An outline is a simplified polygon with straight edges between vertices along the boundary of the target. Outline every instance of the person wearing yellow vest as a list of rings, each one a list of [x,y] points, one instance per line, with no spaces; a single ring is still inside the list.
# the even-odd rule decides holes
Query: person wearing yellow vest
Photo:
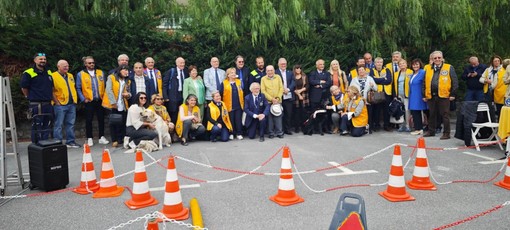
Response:
[[[341,108],[344,108],[346,103],[348,99],[348,97],[344,97],[345,94],[341,92],[341,90],[338,86],[334,85],[330,87],[331,98],[329,101],[328,105],[326,105],[326,109],[330,114],[333,125],[333,129],[332,133],[334,134],[338,134],[340,129],[340,118]]]
[[[49,138],[51,132],[50,125],[53,115],[53,108],[51,102],[53,98],[53,91],[52,72],[46,68],[46,53],[36,53],[34,56],[34,66],[24,71],[21,77],[20,85],[23,94],[29,101],[29,108],[31,112],[32,122],[31,139],[32,143],[36,143],[40,140],[45,140]]]
[[[387,68],[389,69],[393,77],[393,79],[397,78],[396,74],[398,74],[399,69],[398,64],[401,59],[402,61],[402,55],[400,51],[394,51],[392,54],[392,62],[387,64],[386,67]]]
[[[507,85],[507,89],[505,95],[505,100],[509,99],[510,97],[510,86],[509,88],[510,82],[510,68],[508,67],[510,64],[510,59],[505,59],[503,62],[503,66],[506,70],[506,71],[503,78],[504,84]]]
[[[103,107],[111,111],[110,118],[114,115],[111,114],[119,114],[122,118],[121,123],[113,123],[110,119],[110,130],[112,142],[112,147],[116,147],[120,144],[125,146],[127,149],[128,139],[130,137],[126,137],[126,122],[128,106],[128,99],[132,96],[129,92],[130,85],[129,74],[129,66],[125,65],[121,65],[113,74],[109,75],[106,82],[105,93],[102,104]]]
[[[395,98],[399,98],[404,104],[405,118],[405,122],[400,125],[398,132],[410,132],[409,117],[410,119],[410,110],[408,109],[409,105],[409,80],[413,74],[413,70],[407,68],[407,62],[405,59],[401,59],[398,63],[399,67],[399,70],[395,76],[393,84],[393,94]]]
[[[373,124],[371,125],[373,130],[377,132],[380,127],[380,117],[381,111],[383,114],[383,126],[384,130],[388,131],[392,131],[389,120],[390,120],[390,114],[386,111],[389,111],[389,103],[393,100],[392,93],[392,88],[393,76],[390,70],[383,65],[383,58],[377,56],[374,61],[375,62],[374,66],[371,70],[369,75],[373,77],[374,81],[377,85],[377,92],[384,92],[386,96],[386,101],[381,103],[372,105],[373,107]]]
[[[86,125],[87,144],[92,147],[93,145],[92,121],[95,113],[98,121],[99,141],[100,144],[108,144],[109,142],[104,136],[104,109],[102,106],[102,101],[105,90],[105,77],[102,70],[95,68],[94,58],[91,56],[87,56],[82,58],[85,68],[76,74],[76,88],[80,101],[85,105]]]
[[[440,114],[444,126],[443,135],[439,138],[442,140],[450,139],[450,123],[449,114],[450,102],[455,100],[456,94],[458,87],[458,79],[453,66],[444,63],[442,51],[435,51],[430,54],[433,61],[433,64],[425,69],[424,92],[424,96],[423,100],[426,101],[429,108],[429,117],[428,119],[429,127],[428,131],[424,134],[424,137],[435,136],[435,132],[437,119],[436,116]]]
[[[229,114],[233,128],[233,134],[231,134],[229,138],[232,140],[236,135],[238,140],[243,140],[242,116],[244,107],[244,95],[243,90],[241,86],[241,81],[237,77],[235,68],[230,68],[226,70],[226,78],[220,85],[219,90]]]
[[[343,106],[343,110],[340,115],[341,115],[341,124],[340,122],[341,135],[346,135],[349,133],[348,128],[352,137],[359,137],[367,133],[366,126],[368,123],[368,111],[366,105],[365,99],[361,95],[358,87],[354,86],[349,86],[348,88],[347,95],[349,99],[348,103],[344,107],[344,104],[340,104]]]
[[[356,78],[352,80],[351,85],[354,86],[358,87],[361,97],[365,99],[366,106],[368,111],[369,123],[370,124],[374,123],[373,118],[373,108],[371,104],[366,103],[370,91],[377,91],[377,86],[375,82],[371,76],[370,77],[366,71],[366,69],[363,65],[363,67],[358,67],[358,72],[359,76]],[[371,126],[370,126],[368,131],[371,133],[373,131]]]
[[[201,124],[202,120],[200,116],[200,110],[198,106],[197,107],[197,102],[198,98],[193,94],[189,94],[182,105],[179,106],[179,111],[176,123],[176,131],[177,135],[181,138],[181,144],[184,146],[188,146],[188,140],[192,140],[196,137],[205,133],[205,127]]]
[[[479,81],[484,84],[483,92],[487,95],[488,102],[494,102],[496,109],[496,115],[499,117],[501,109],[504,104],[504,97],[508,86],[504,84],[503,77],[505,73],[505,69],[502,65],[502,59],[499,55],[494,55],[491,59],[491,64],[485,71]]]
[[[365,67],[365,71],[368,72],[370,72],[370,69],[366,67],[365,66],[365,60],[363,57],[359,57],[357,60],[356,65],[357,66],[352,69],[351,69],[349,74],[347,78],[349,84],[349,86],[353,79],[354,79],[358,77],[358,69],[361,67]]]
[[[53,134],[54,138],[62,141],[62,126],[65,125],[66,139],[66,144],[68,148],[81,148],[75,141],[74,127],[76,116],[76,105],[78,98],[76,90],[74,78],[72,74],[68,73],[69,65],[66,60],[59,60],[57,64],[58,71],[52,74],[53,84],[54,82],[53,91],[54,113],[55,116]]]
[[[208,113],[206,114],[207,126],[207,130],[211,132],[210,138],[212,142],[216,142],[219,135],[221,141],[226,142],[229,140],[229,135],[232,131],[232,125],[230,121],[228,110],[225,105],[221,100],[221,96],[218,91],[214,91],[211,96],[213,100],[208,104]]]

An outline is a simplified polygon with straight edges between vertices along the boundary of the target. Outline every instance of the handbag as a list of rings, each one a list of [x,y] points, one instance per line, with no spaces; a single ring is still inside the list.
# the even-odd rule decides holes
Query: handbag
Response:
[[[386,101],[386,97],[384,92],[380,91],[382,92],[374,91],[370,90],[368,93],[368,99],[367,97],[368,103],[373,104],[377,104],[382,103]]]
[[[111,113],[109,116],[109,124],[112,125],[122,125],[123,122],[123,118],[122,114],[115,113]]]

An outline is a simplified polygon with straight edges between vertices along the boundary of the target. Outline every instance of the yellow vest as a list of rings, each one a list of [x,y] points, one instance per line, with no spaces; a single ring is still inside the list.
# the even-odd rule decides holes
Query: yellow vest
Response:
[[[232,127],[229,117],[228,111],[225,105],[225,103],[222,103],[222,117],[223,123],[227,126],[228,130],[232,131],[233,130]],[[208,106],[209,110],[210,116],[212,119],[217,120],[220,114],[220,111],[213,101],[211,101]],[[212,130],[213,126],[214,125],[210,122],[209,121],[207,125],[207,129],[208,131]]]
[[[438,96],[441,98],[449,98],[450,95],[451,83],[450,69],[451,65],[447,64],[443,64],[440,73],[438,81]],[[431,86],[431,82],[433,77],[434,71],[431,64],[430,66],[425,66],[425,91],[425,96],[428,100],[432,98]]]
[[[120,94],[121,97],[120,88],[120,83],[113,74],[112,74],[107,77],[111,80],[112,84],[112,88],[115,100],[116,98],[117,100]],[[116,101],[112,102],[110,102],[108,96],[104,96],[103,98],[102,105],[104,107],[110,109],[112,108],[112,104],[116,104]],[[126,93],[129,88],[130,81],[126,77],[125,82],[125,87]],[[127,110],[128,106],[128,100],[125,98],[123,98],[126,110]]]
[[[183,125],[183,121],[180,118],[180,112],[179,112],[176,123],[175,129],[178,136],[182,138]],[[200,117],[200,110],[198,106],[194,106],[192,112],[193,115],[197,117]],[[189,106],[184,104],[183,104],[179,107],[182,107],[184,111],[184,115],[187,116],[188,116],[188,112]],[[185,137],[183,138],[187,138],[189,137]]]
[[[69,91],[70,91],[73,99],[72,103],[76,104],[77,102],[77,93],[76,91],[74,78],[72,74],[68,73],[67,74],[68,81],[66,83],[66,80],[57,72],[53,72],[52,75],[54,87],[53,88],[53,93],[61,105],[67,105],[69,102],[70,94],[69,96]],[[68,85],[69,83],[69,87],[68,89]]]
[[[494,96],[493,94],[494,99],[493,99],[495,103],[500,104],[504,104],[504,96],[506,92],[508,86],[504,84],[503,77],[506,71],[505,68],[500,68],[500,69],[497,73],[497,81],[496,86],[494,89]],[[484,93],[488,93],[489,84],[485,84],[484,87]],[[484,71],[483,76],[484,78],[488,79],[488,71]]]
[[[340,104],[340,100],[336,100],[335,96],[333,94],[331,97],[332,104],[336,106]]]
[[[391,83],[387,85],[377,85],[378,89],[378,92],[380,92],[382,91],[386,93],[386,95],[392,95],[392,83]],[[382,68],[381,72],[382,74],[383,75],[379,75],[379,72],[375,69],[377,68],[373,68],[373,70],[374,76],[371,77],[376,78],[386,78],[386,68]]]
[[[147,108],[150,110],[151,110],[160,116],[164,121],[168,121],[171,122],[171,117],[169,115],[165,106],[161,105],[161,111],[156,111],[155,107],[152,105],[151,105]]]
[[[409,82],[413,72],[411,69],[406,69],[406,74],[404,81],[404,90],[405,98],[408,98],[409,96]],[[398,93],[398,79],[401,71],[398,71],[393,80],[394,90],[396,96]]]
[[[350,71],[351,80],[357,78],[358,74],[357,69],[359,68],[355,68]],[[365,70],[368,74],[370,71],[370,69],[366,68],[365,69]]]
[[[229,112],[232,111],[232,87],[229,80],[227,79],[226,78],[223,82],[223,87],[224,85],[222,98],[225,105]],[[244,100],[243,91],[241,87],[241,83],[239,79],[235,79],[235,85],[237,86],[238,96],[240,101],[241,109],[244,109]]]
[[[352,118],[352,122],[354,127],[365,127],[368,123],[368,113],[366,103],[365,104],[362,110],[362,111],[359,116],[353,117]],[[356,109],[361,100],[363,100],[361,96],[353,101],[350,108],[348,108],[348,111],[351,112],[355,112]]]
[[[86,100],[92,101],[93,99],[92,80],[90,75],[87,70],[83,70],[79,73],[81,73],[82,92]],[[95,72],[95,76],[97,80],[98,86],[98,88],[99,98],[102,99],[105,91],[105,84],[103,72],[102,70],[96,69]]]

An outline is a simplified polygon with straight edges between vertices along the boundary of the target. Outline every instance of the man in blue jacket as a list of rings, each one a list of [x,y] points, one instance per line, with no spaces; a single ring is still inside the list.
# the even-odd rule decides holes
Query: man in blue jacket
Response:
[[[264,95],[260,93],[261,87],[259,83],[253,82],[250,87],[251,94],[245,96],[244,103],[244,111],[246,114],[245,125],[248,131],[248,136],[250,139],[254,139],[256,135],[256,132],[258,129],[260,138],[259,141],[263,143],[264,139],[265,128],[267,125],[267,116],[269,115],[269,111],[270,107]]]

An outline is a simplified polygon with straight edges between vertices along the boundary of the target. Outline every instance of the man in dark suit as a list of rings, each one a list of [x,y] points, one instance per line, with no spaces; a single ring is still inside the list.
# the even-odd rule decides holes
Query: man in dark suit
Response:
[[[245,125],[248,131],[248,136],[251,140],[255,138],[257,129],[258,129],[260,138],[259,141],[263,143],[264,139],[265,128],[267,125],[267,118],[269,114],[270,107],[264,95],[260,91],[261,87],[259,83],[254,82],[249,86],[251,93],[245,96],[244,103],[244,111],[246,114]]]
[[[251,93],[249,88],[251,84],[253,81],[253,77],[250,75],[249,70],[245,65],[244,57],[240,55],[239,55],[235,57],[236,73],[241,82],[241,86],[243,90],[243,95],[247,95]]]
[[[140,92],[142,92],[146,93],[148,99],[150,94],[151,96],[154,92],[154,88],[148,76],[144,73],[143,68],[143,64],[140,62],[136,62],[133,67],[134,71],[134,73],[131,77],[130,75],[129,78],[131,82],[130,87],[130,91],[131,95],[135,95]],[[137,104],[138,102],[133,100],[138,99],[133,96],[131,99],[130,104]]]
[[[280,76],[283,82],[283,87],[284,89],[282,107],[283,105],[283,127],[284,133],[288,135],[292,135],[291,129],[292,125],[292,111],[294,99],[294,91],[295,87],[294,76],[292,71],[286,69],[287,65],[287,62],[285,58],[280,58],[278,61],[278,69],[274,72]]]
[[[322,108],[321,103],[323,101],[327,101],[330,97],[330,93],[329,89],[332,84],[331,75],[328,71],[324,71],[324,60],[320,59],[316,61],[316,70],[312,71],[309,75],[309,84],[310,86],[309,95],[311,107],[311,110],[314,111]],[[330,126],[326,125],[324,126],[325,132],[331,134]]]
[[[179,56],[176,60],[176,67],[170,69],[164,74],[163,81],[163,96],[166,103],[166,106],[173,123],[177,121],[177,116],[179,111],[179,107],[183,102],[183,91],[184,80],[189,77],[189,74],[185,68],[185,59]]]

